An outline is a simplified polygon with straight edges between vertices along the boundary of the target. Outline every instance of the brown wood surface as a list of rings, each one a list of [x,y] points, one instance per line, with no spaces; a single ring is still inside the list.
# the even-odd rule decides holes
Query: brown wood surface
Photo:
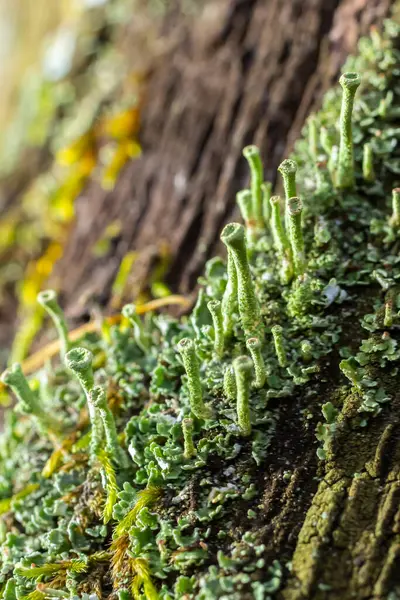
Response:
[[[255,143],[260,146],[266,167],[266,177],[275,182],[277,166],[289,151],[311,109],[320,104],[322,94],[334,81],[347,55],[355,50],[359,36],[366,33],[372,24],[379,25],[388,12],[391,0],[222,0],[208,3],[194,21],[182,22],[176,14],[169,20],[162,51],[152,64],[147,78],[139,138],[143,148],[143,156],[126,166],[113,191],[107,193],[95,182],[91,183],[76,202],[77,217],[63,257],[57,266],[54,283],[61,287],[64,305],[70,316],[81,316],[93,302],[108,303],[111,284],[122,257],[130,248],[141,252],[131,277],[132,295],[142,288],[162,244],[167,244],[171,253],[171,262],[167,280],[173,289],[186,293],[192,291],[206,259],[215,253],[221,226],[235,214],[235,194],[247,181],[247,169],[241,153],[244,144]],[[94,259],[92,249],[108,224],[115,219],[122,219],[123,230],[106,257]]]

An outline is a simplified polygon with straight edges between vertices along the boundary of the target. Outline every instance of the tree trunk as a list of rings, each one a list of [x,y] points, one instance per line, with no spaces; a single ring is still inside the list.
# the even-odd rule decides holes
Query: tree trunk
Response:
[[[390,7],[390,0],[271,0],[267,2],[250,0],[208,3],[195,23],[181,24],[179,19],[170,21],[164,52],[150,68],[143,105],[139,136],[144,155],[126,167],[112,192],[103,191],[97,182],[92,182],[76,203],[76,222],[55,276],[55,282],[61,289],[69,315],[79,316],[90,298],[106,304],[110,296],[110,287],[122,258],[129,249],[139,250],[140,256],[132,271],[130,292],[134,294],[147,285],[148,275],[163,247],[168,246],[171,261],[166,279],[173,289],[186,293],[191,292],[206,260],[215,252],[223,224],[235,215],[235,193],[246,184],[246,167],[240,151],[245,145],[252,142],[260,146],[266,169],[266,177],[275,183],[277,166],[290,150],[311,110],[318,107],[322,95],[336,79],[341,65],[348,54],[355,50],[358,38],[367,32],[371,24],[380,24]],[[115,219],[122,219],[123,229],[108,256],[95,261],[91,248],[102,235],[106,226]]]
[[[126,166],[112,192],[104,191],[93,181],[76,202],[76,221],[63,256],[57,266],[53,283],[59,283],[68,315],[79,318],[89,299],[108,304],[111,286],[121,260],[130,248],[141,252],[131,274],[135,295],[144,287],[162,245],[167,243],[171,257],[166,281],[175,292],[192,293],[207,258],[215,254],[222,225],[236,214],[235,193],[247,184],[247,172],[241,152],[244,145],[255,142],[261,149],[268,179],[275,183],[277,165],[287,156],[311,109],[318,107],[322,95],[335,80],[346,55],[355,50],[357,39],[374,23],[379,25],[389,9],[390,0],[248,0],[208,3],[195,26],[180,25],[172,19],[168,24],[171,42],[149,72],[141,118],[140,140],[144,156]],[[334,460],[322,468],[316,456],[315,414],[307,429],[300,411],[305,401],[301,396],[282,407],[275,437],[261,473],[263,517],[259,524],[266,548],[266,556],[292,562],[292,570],[278,595],[285,600],[319,599],[386,599],[400,582],[400,442],[395,415],[400,406],[400,395],[396,396],[390,413],[381,413],[364,432],[353,431],[344,423],[340,424],[331,449]],[[108,223],[120,218],[124,226],[108,257],[95,260],[91,250]],[[316,391],[322,399],[336,386],[339,369],[327,365]],[[350,417],[357,413],[349,395],[343,410]],[[357,304],[343,328],[350,324],[358,308]],[[292,472],[289,485],[284,477],[287,471]]]

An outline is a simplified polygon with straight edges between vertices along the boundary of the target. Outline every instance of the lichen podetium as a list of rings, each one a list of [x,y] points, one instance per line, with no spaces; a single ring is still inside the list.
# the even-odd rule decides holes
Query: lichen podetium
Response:
[[[340,118],[340,140],[336,184],[339,189],[346,189],[353,188],[355,183],[354,168],[354,157],[352,123],[352,116],[355,94],[361,82],[360,74],[352,72],[347,72],[342,75],[339,81],[343,89],[342,104]]]

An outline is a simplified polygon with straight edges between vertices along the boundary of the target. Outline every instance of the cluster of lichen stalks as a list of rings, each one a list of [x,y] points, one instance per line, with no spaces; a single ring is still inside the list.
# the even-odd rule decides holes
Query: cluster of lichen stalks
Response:
[[[231,222],[222,231],[221,238],[227,249],[227,285],[222,297],[208,302],[214,330],[214,352],[217,359],[222,359],[234,336],[235,315],[238,314],[249,354],[236,357],[225,369],[224,390],[227,397],[236,401],[237,421],[241,434],[248,437],[251,433],[250,406],[250,388],[260,389],[266,386],[267,374],[261,349],[266,342],[259,304],[249,263],[249,256],[255,243],[269,227],[280,266],[280,278],[283,285],[295,279],[301,280],[308,269],[302,230],[302,218],[303,204],[296,191],[296,162],[287,159],[278,167],[283,179],[285,195],[284,211],[279,196],[271,196],[271,184],[264,182],[263,169],[259,152],[255,146],[248,146],[243,153],[249,163],[251,175],[251,190],[240,191],[236,198],[246,225]],[[86,396],[91,427],[90,458],[93,464],[100,455],[105,437],[107,455],[114,465],[125,469],[130,459],[119,441],[113,415],[107,403],[105,390],[94,383],[91,351],[80,347],[72,347],[64,316],[53,291],[44,291],[37,298],[50,315],[59,333],[61,359],[77,378]],[[328,154],[334,157],[329,166],[332,182],[337,189],[350,190],[354,185],[354,167],[351,119],[354,97],[361,78],[355,73],[345,73],[340,79],[343,91],[340,125],[340,143],[337,149],[330,145]],[[214,410],[204,402],[199,360],[195,341],[184,337],[177,345],[186,373],[192,415],[181,420],[185,456],[188,460],[197,453],[193,438],[193,416],[202,421],[212,419]],[[43,408],[31,388],[19,364],[15,364],[2,375],[3,382],[11,387],[19,401],[20,409],[33,417],[40,432],[50,434],[57,447],[63,439],[63,424],[56,415]],[[122,314],[132,325],[135,340],[139,348],[145,353],[149,346],[148,336],[132,304],[123,307]],[[282,329],[278,324],[271,328],[273,343],[279,365],[284,368],[288,363]],[[374,177],[371,148],[367,144],[364,149],[363,174],[368,182]],[[400,226],[400,191],[396,188],[393,192],[393,208],[392,225]],[[352,381],[355,377],[346,361],[341,361],[342,372]],[[303,342],[301,350],[306,362],[310,354],[310,342]],[[126,523],[122,521],[115,529],[122,532]],[[311,137],[318,134],[311,123],[310,128]]]
[[[283,179],[285,195],[283,220],[281,216],[281,200],[279,196],[271,196],[271,184],[263,181],[263,167],[258,149],[254,146],[247,146],[243,153],[249,164],[251,175],[251,190],[242,190],[236,197],[247,228],[238,223],[229,223],[222,231],[221,238],[227,249],[227,266],[228,282],[222,298],[210,301],[208,305],[214,328],[214,352],[221,359],[233,335],[234,315],[238,311],[249,354],[237,357],[225,371],[224,389],[228,399],[236,399],[238,424],[243,436],[251,433],[249,398],[252,385],[259,390],[265,385],[267,373],[262,354],[262,345],[265,341],[259,305],[255,291],[248,258],[253,243],[269,226],[275,248],[281,264],[280,275],[282,284],[287,284],[294,278],[302,278],[307,266],[302,229],[303,202],[296,194],[296,163],[288,158],[278,167]],[[39,294],[38,300],[51,316],[60,337],[61,358],[78,379],[86,395],[91,425],[91,457],[95,459],[101,446],[104,432],[107,442],[107,450],[111,459],[121,466],[125,466],[128,457],[119,445],[113,415],[108,407],[104,389],[94,385],[91,352],[81,347],[70,348],[66,323],[54,291],[46,291]],[[339,189],[351,189],[354,185],[354,163],[351,119],[355,94],[361,80],[357,73],[344,73],[340,79],[343,91],[340,119],[340,144],[337,150],[337,163],[331,170],[333,184]],[[63,424],[42,408],[18,364],[14,365],[2,374],[2,381],[12,388],[19,401],[21,410],[35,418],[41,431],[48,431],[57,436],[62,434]],[[196,418],[206,420],[212,417],[212,409],[204,403],[199,363],[193,339],[183,338],[178,345],[187,376],[191,410]],[[126,305],[121,312],[133,326],[136,343],[146,352],[147,345],[142,325],[133,305]],[[282,329],[278,324],[272,327],[273,342],[280,367],[287,366]],[[192,437],[192,419],[186,418],[182,423],[186,457],[196,453]],[[364,147],[363,173],[367,181],[373,177],[372,155],[370,145]],[[393,192],[393,209],[392,224],[400,225],[400,190],[396,188]],[[354,379],[345,360],[341,365],[344,373],[350,380]],[[305,342],[302,347],[304,358],[309,352],[309,345]],[[311,138],[317,134],[310,123]],[[335,148],[329,147],[331,154],[335,155]]]

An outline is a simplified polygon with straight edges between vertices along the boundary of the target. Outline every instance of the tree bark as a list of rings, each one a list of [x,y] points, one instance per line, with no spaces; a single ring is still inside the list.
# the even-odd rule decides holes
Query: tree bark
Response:
[[[131,292],[134,297],[144,287],[161,247],[167,246],[170,254],[167,283],[175,290],[190,294],[206,260],[215,253],[223,223],[236,216],[235,193],[247,184],[246,164],[240,153],[246,144],[255,142],[260,147],[266,168],[266,177],[275,183],[277,166],[290,150],[310,110],[318,107],[322,95],[336,79],[341,65],[348,54],[355,50],[358,38],[367,32],[371,24],[380,24],[390,7],[390,0],[268,0],[232,0],[207,3],[196,21],[182,24],[176,16],[169,21],[163,53],[151,67],[147,81],[139,135],[144,154],[125,168],[112,192],[105,192],[94,180],[76,202],[76,221],[62,259],[56,270],[54,282],[63,294],[63,302],[70,316],[80,316],[91,301],[108,304],[111,285],[121,260],[128,250],[137,250],[140,256],[131,273]],[[123,227],[108,256],[95,260],[91,250],[108,224],[115,219],[122,219]]]

